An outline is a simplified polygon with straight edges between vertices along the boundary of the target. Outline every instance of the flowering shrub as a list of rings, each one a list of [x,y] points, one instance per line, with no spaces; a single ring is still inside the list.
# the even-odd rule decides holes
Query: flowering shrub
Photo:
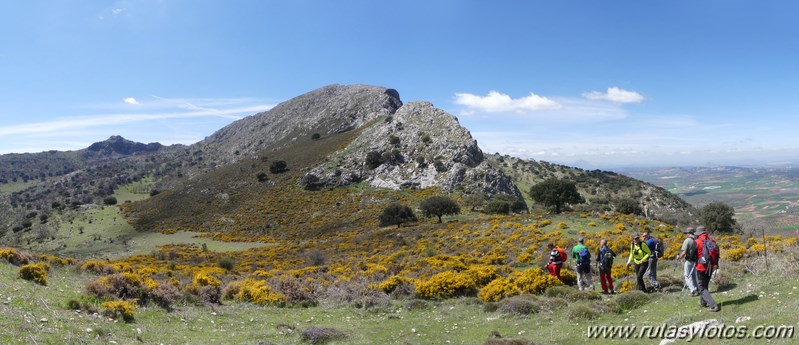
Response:
[[[722,258],[727,261],[738,261],[743,258],[743,257],[746,252],[746,248],[740,247],[735,247],[737,248],[732,248],[722,251]]]
[[[38,256],[40,262],[45,262],[50,264],[53,265],[63,266],[68,265],[74,263],[74,259],[68,258],[63,258],[47,254],[41,254]]]
[[[84,262],[80,267],[80,269],[89,271],[93,272],[97,274],[106,275],[115,273],[118,271],[114,267],[105,260],[94,259],[90,260]]]
[[[529,263],[531,262],[533,257],[532,256],[531,254],[527,252],[523,252],[523,253],[517,256],[517,261],[519,261],[521,263]]]
[[[242,302],[249,302],[261,305],[281,305],[286,302],[286,298],[282,294],[272,291],[264,280],[246,279],[241,281],[235,281],[230,283],[223,289],[222,294],[224,298],[233,299]]]
[[[543,293],[548,287],[562,285],[561,281],[538,268],[534,268],[523,271],[514,271],[508,277],[496,279],[491,282],[480,290],[478,297],[486,302],[495,302],[507,297],[518,295],[523,293],[532,294],[538,294]]]
[[[377,284],[376,288],[386,293],[390,293],[394,291],[398,287],[403,284],[412,283],[412,280],[398,275],[395,275],[390,277],[386,280]]]
[[[619,293],[623,293],[625,292],[634,290],[636,287],[635,283],[631,280],[626,280],[624,281],[623,281],[619,289],[618,290]]]
[[[219,279],[207,273],[203,272],[198,272],[194,277],[193,283],[200,286],[205,286],[220,287],[222,283]]]
[[[611,269],[611,276],[615,279],[620,279],[620,278],[632,275],[634,273],[633,268],[633,266],[627,267],[626,264],[626,260],[623,260],[624,263],[618,264],[614,264]]]
[[[565,267],[563,267],[560,273],[561,273],[561,280],[563,284],[568,285],[576,285],[577,283],[577,278],[576,273],[571,271]]]
[[[10,263],[14,265],[21,265],[28,264],[32,258],[31,255],[25,252],[21,251],[11,248],[0,248],[0,258],[4,259]]]
[[[131,300],[124,300],[110,301],[102,303],[101,306],[104,310],[103,314],[108,317],[113,318],[121,317],[124,321],[129,322],[134,320],[134,314],[137,308],[136,305],[137,299]]]
[[[520,294],[519,288],[518,288],[513,280],[508,278],[500,278],[494,280],[479,290],[478,297],[485,302],[495,302],[507,297],[518,295]]]
[[[476,264],[468,267],[468,269],[462,272],[468,276],[474,281],[477,286],[483,286],[487,284],[491,281],[495,279],[499,274],[498,270],[495,266],[489,265],[480,264]]]
[[[38,284],[46,286],[47,284],[47,271],[49,267],[46,263],[36,263],[34,264],[27,264],[21,267],[19,271],[19,276],[26,280],[31,280]]]
[[[133,298],[140,298],[145,296],[146,292],[142,286],[142,279],[137,274],[127,273],[118,273],[101,277],[94,281],[88,282],[85,288],[86,292],[100,298],[105,298],[110,297],[126,299]]]
[[[463,273],[458,273],[450,271],[446,271],[435,275],[425,281],[418,281],[415,285],[417,295],[428,298],[443,298],[469,294],[475,290],[476,286],[475,282],[470,276]]]

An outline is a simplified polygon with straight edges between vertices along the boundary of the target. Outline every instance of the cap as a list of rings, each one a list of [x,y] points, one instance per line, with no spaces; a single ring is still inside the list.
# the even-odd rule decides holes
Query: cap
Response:
[[[583,238],[579,238],[578,241],[580,243],[584,243],[585,239]]]
[[[700,234],[706,232],[706,230],[704,226],[699,226],[696,228],[696,232]]]
[[[694,234],[695,232],[694,228],[693,227],[689,227],[685,229],[684,228],[683,233],[690,234]]]

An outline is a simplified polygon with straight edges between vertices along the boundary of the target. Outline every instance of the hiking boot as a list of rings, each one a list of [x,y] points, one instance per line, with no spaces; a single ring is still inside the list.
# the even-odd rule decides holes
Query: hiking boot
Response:
[[[708,311],[713,312],[719,312],[721,310],[720,306],[717,305],[717,306],[709,308]]]
[[[700,294],[696,291],[692,291],[691,294],[692,297],[700,296]]]
[[[615,290],[611,289],[609,293],[610,294],[616,294]]]

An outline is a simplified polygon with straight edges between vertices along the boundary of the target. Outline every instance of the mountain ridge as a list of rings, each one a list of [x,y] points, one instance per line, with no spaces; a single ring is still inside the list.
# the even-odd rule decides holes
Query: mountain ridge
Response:
[[[160,195],[125,206],[140,231],[150,229],[161,220],[171,219],[164,223],[220,231],[219,219],[234,219],[264,203],[281,203],[263,195],[273,193],[289,197],[298,193],[285,187],[313,187],[324,195],[325,190],[362,185],[394,191],[436,189],[440,193],[466,196],[478,194],[491,198],[503,194],[523,200],[530,185],[554,177],[587,180],[578,187],[583,195],[606,194],[606,198],[585,197],[589,201],[579,209],[612,211],[614,198],[634,197],[646,212],[661,217],[668,212],[686,211],[690,217],[696,214],[689,204],[668,201],[668,193],[652,193],[652,188],[643,182],[601,171],[586,173],[580,169],[515,158],[503,158],[483,153],[468,130],[460,125],[456,117],[426,102],[402,103],[397,90],[367,85],[330,85],[309,92],[281,103],[268,111],[249,116],[222,128],[200,142],[190,145],[140,144],[115,135],[84,150],[67,153],[52,152],[31,155],[32,167],[45,166],[51,154],[72,165],[46,175],[38,175],[33,183],[25,183],[23,189],[9,193],[10,214],[2,225],[9,229],[33,211],[44,214],[61,211],[65,205],[99,204],[121,186],[150,177],[149,189]],[[384,202],[373,198],[372,205],[360,204],[363,220],[374,216]],[[278,221],[244,217],[255,230]],[[287,171],[267,174],[272,163],[287,161]],[[0,171],[0,181],[14,175],[17,164],[3,164],[9,168]],[[625,188],[597,188],[609,181]],[[18,156],[1,155],[0,162],[18,160]],[[520,166],[529,166],[536,174],[521,173]],[[370,224],[361,219],[352,224]],[[335,208],[338,201],[327,206]]]

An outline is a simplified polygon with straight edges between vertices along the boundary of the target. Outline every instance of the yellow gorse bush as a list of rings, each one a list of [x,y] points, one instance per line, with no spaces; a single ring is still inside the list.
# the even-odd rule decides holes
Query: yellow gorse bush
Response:
[[[23,279],[27,280],[31,280],[38,284],[46,286],[47,284],[47,273],[49,266],[45,263],[36,263],[32,264],[27,264],[22,266],[19,271],[19,276]]]
[[[522,294],[538,294],[542,293],[548,288],[552,286],[562,285],[561,281],[538,268],[535,268],[524,271],[513,271],[508,277],[495,279],[479,291],[478,297],[484,301],[489,302],[498,301],[504,298]]]
[[[728,261],[737,261],[741,260],[746,252],[746,248],[740,247],[736,247],[734,248],[730,248],[722,251],[722,259]]]
[[[205,272],[199,272],[194,275],[193,283],[199,286],[205,286],[220,287],[222,283],[218,278]]]
[[[417,281],[415,285],[417,296],[428,298],[443,298],[469,294],[476,289],[476,282],[467,274],[450,271],[446,271],[437,274],[425,281]]]
[[[138,301],[135,299],[129,300],[119,301],[121,300],[104,302],[100,306],[104,309],[104,314],[109,317],[114,318],[121,317],[124,321],[129,322],[134,320],[134,314],[137,309],[136,302]]]
[[[225,288],[223,293],[225,298],[231,298],[240,302],[249,302],[261,305],[281,305],[285,303],[286,299],[284,295],[278,292],[274,292],[263,280],[249,279],[231,282]]]

